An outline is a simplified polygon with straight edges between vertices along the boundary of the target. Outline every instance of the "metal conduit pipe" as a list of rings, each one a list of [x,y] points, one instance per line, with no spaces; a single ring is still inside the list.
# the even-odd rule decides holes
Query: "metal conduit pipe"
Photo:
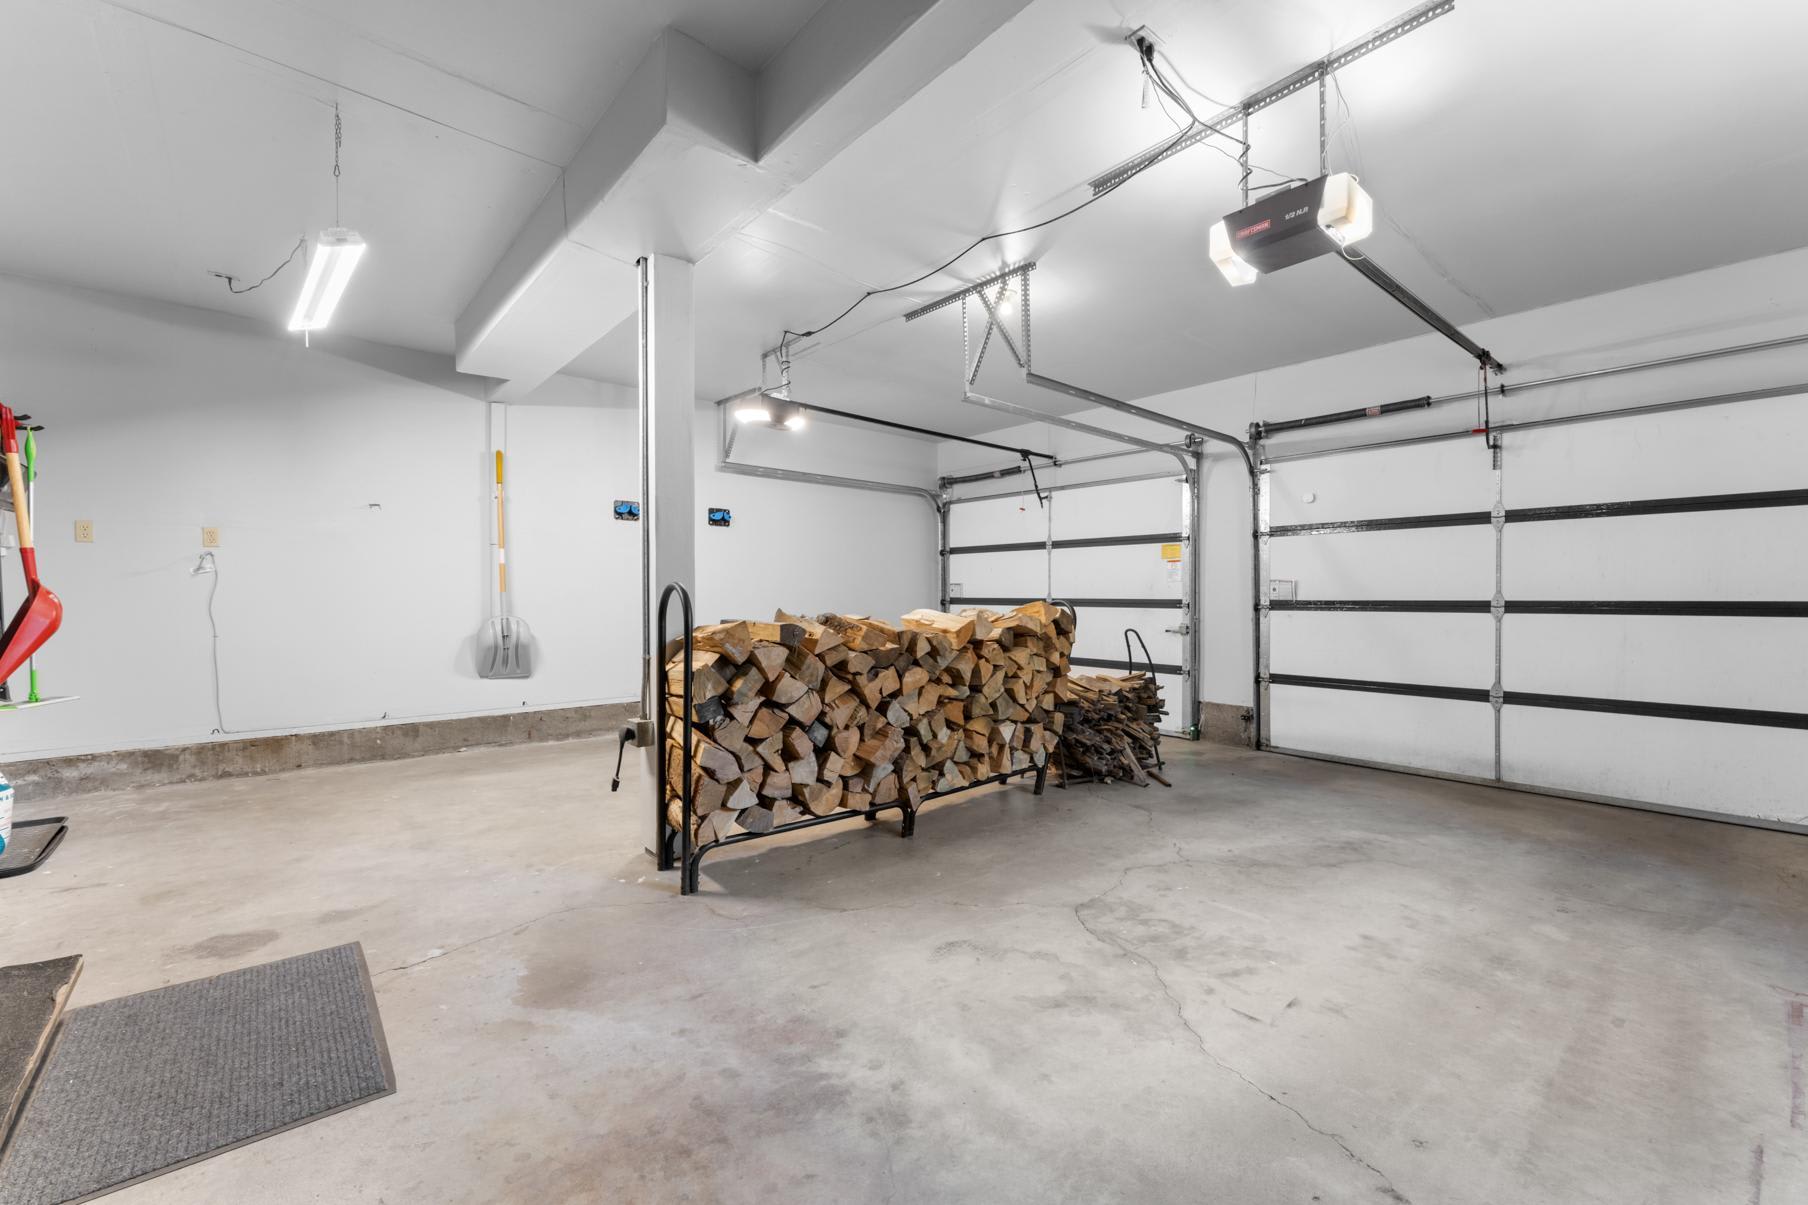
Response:
[[[1430,394],[1417,398],[1296,419],[1282,420],[1260,424],[1260,438],[1267,438],[1284,431],[1298,430],[1387,415],[1408,410],[1428,409],[1434,403]]]
[[[1024,379],[1028,383],[1209,440],[1227,444],[1236,449],[1242,460],[1249,481],[1252,552],[1251,598],[1252,616],[1252,718],[1258,746],[1262,729],[1262,702],[1260,681],[1260,614],[1263,591],[1260,563],[1260,487],[1256,456],[1258,445],[1253,433],[1248,443],[1224,432],[1180,419],[1026,370]]]
[[[1026,469],[1020,464],[961,475],[943,477],[940,482],[945,486],[982,482],[1025,473]],[[1057,457],[1054,463],[1056,467],[1064,467],[1097,461],[1143,455],[1148,454],[1144,449],[1130,448],[1073,457]],[[1178,443],[1163,446],[1183,452],[1186,445]]]
[[[1136,482],[1158,480],[1179,481],[1187,479],[1171,470],[1129,475],[1077,482],[1051,484],[1042,486],[1042,493],[1048,495],[1058,492],[1085,489]],[[945,505],[950,506],[999,499],[1020,497],[1025,492],[1020,489],[995,493],[946,498]]]
[[[1576,424],[1606,419],[1808,394],[1808,381],[1793,384],[1657,403],[1584,412],[1547,418],[1494,424],[1490,429],[1491,434]],[[1345,445],[1262,457],[1262,465],[1269,465],[1349,453],[1476,438],[1476,433],[1471,428],[1395,439]]]
[[[1494,387],[1502,398],[1533,390],[1635,372],[1808,344],[1808,333],[1798,335],[1682,354],[1626,364],[1563,374],[1517,383],[1501,382]],[[1370,417],[1368,409],[1358,409],[1262,424],[1260,433],[1263,438],[1280,431]],[[1475,389],[1431,397],[1418,405],[1390,404],[1377,408],[1383,413],[1389,413],[1393,408],[1424,409],[1459,402],[1473,402],[1477,395]]]
[[[1254,465],[1242,440],[1226,433],[1152,410],[1026,370],[1024,379],[1029,384],[1063,394],[1210,440],[1227,444],[1236,449],[1243,458],[1248,469],[1253,473]]]

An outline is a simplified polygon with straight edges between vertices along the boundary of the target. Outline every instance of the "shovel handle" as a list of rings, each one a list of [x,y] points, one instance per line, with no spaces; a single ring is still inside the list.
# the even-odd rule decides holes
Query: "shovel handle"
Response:
[[[498,449],[495,454],[496,490],[496,520],[498,556],[497,561],[499,592],[507,594],[506,576],[505,530],[504,511],[504,453]]]
[[[33,544],[23,475],[18,452],[10,448],[5,454],[9,482],[12,494],[15,518],[18,526],[19,545],[22,552],[32,550]]]

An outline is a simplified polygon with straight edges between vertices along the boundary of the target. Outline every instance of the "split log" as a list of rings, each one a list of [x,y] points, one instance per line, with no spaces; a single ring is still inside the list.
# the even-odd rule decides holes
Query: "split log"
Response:
[[[1074,699],[1067,672],[1073,641],[1072,616],[1048,603],[1031,603],[1006,613],[974,608],[956,615],[930,610],[912,611],[896,624],[869,616],[824,614],[811,618],[777,611],[771,622],[732,621],[704,626],[694,634],[692,709],[686,717],[679,702],[669,704],[668,735],[674,742],[691,723],[697,759],[691,782],[698,841],[718,840],[732,832],[765,832],[803,817],[920,800],[927,794],[956,790],[1024,767],[1055,749]],[[682,687],[681,657],[675,645],[666,667],[674,694]],[[724,813],[749,813],[744,822],[710,819]],[[670,786],[675,795],[683,781],[674,774]]]
[[[1154,677],[1138,671],[1127,675],[1085,675],[1068,678],[1057,713],[1062,772],[1071,780],[1127,781],[1146,786],[1158,759],[1159,717],[1166,712]]]

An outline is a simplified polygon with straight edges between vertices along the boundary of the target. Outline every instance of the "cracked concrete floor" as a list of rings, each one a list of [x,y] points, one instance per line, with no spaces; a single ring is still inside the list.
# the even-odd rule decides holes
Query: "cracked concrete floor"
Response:
[[[706,862],[704,896],[682,900],[640,851],[647,827],[630,794],[606,795],[613,743],[587,740],[92,797],[67,803],[72,835],[45,871],[0,884],[6,961],[87,954],[77,1005],[354,939],[365,944],[399,1080],[398,1094],[125,1190],[121,1205],[161,1202],[1417,1202],[1664,1202],[1741,1205],[1808,1201],[1808,1127],[1801,1093],[1808,1048],[1808,839],[1208,746],[1172,748],[1174,788],[1009,789],[935,804],[906,843],[893,825],[833,827]]]

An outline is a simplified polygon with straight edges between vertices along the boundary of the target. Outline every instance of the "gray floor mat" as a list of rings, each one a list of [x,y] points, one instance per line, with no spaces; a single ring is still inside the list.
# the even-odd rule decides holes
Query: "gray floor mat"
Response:
[[[0,967],[0,1157],[16,1114],[51,1047],[52,1038],[67,998],[80,972],[82,959],[79,954],[46,961]]]
[[[25,1106],[0,1172],[0,1205],[49,1205],[88,1198],[394,1091],[394,1080],[360,945],[350,944],[73,1010],[65,1015],[61,1037]]]

